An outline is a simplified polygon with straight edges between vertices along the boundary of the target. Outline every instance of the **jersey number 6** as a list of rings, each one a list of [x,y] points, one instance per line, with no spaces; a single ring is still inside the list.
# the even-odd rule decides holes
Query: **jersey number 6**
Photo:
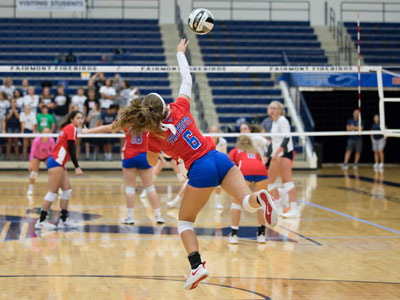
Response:
[[[192,149],[197,150],[200,146],[201,145],[198,139],[194,136],[192,136],[192,132],[190,130],[186,130],[183,134],[183,137],[188,144],[189,144]]]

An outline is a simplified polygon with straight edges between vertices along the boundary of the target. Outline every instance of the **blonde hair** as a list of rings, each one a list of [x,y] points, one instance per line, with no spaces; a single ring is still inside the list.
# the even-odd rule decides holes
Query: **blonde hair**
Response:
[[[250,137],[246,135],[240,135],[237,140],[235,146],[235,147],[240,149],[244,151],[249,154],[253,154],[258,153],[255,148]]]
[[[276,104],[280,111],[280,115],[283,116],[285,115],[285,111],[284,106],[281,102],[277,101],[273,101],[268,105],[275,104]]]
[[[161,132],[161,123],[168,115],[168,110],[164,110],[164,106],[162,101],[157,95],[153,94],[148,94],[143,100],[137,99],[133,101],[127,106],[121,109],[118,114],[116,121],[113,125],[113,129],[129,129],[131,133],[140,134],[147,129],[156,134]]]

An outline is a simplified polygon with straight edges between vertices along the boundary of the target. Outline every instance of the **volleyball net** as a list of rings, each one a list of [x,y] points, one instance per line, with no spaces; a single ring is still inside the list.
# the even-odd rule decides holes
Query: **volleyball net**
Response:
[[[304,166],[316,167],[315,141],[318,145],[318,137],[334,137],[383,135],[387,137],[400,137],[400,129],[387,127],[387,103],[400,102],[400,96],[391,96],[396,90],[400,75],[388,71],[379,66],[350,67],[346,66],[192,66],[191,71],[194,79],[192,112],[199,127],[205,135],[224,137],[228,142],[228,149],[233,147],[240,132],[240,124],[245,122],[249,124],[254,135],[262,136],[267,139],[288,134],[270,133],[263,122],[267,117],[267,106],[273,101],[280,101],[284,106],[286,115],[291,125],[291,134],[295,146],[297,162],[306,162]],[[85,116],[87,126],[96,126],[110,122],[119,108],[128,104],[133,99],[144,96],[151,92],[157,92],[169,103],[176,99],[180,82],[178,66],[119,66],[95,65],[91,66],[73,65],[15,65],[13,66],[0,66],[0,78],[12,78],[14,87],[20,90],[20,95],[13,95],[0,103],[2,117],[2,130],[0,134],[0,145],[4,157],[9,152],[16,155],[15,147],[19,147],[19,153],[23,153],[23,147],[27,147],[23,140],[40,136],[57,138],[57,128],[66,112],[58,108],[64,105],[58,89],[61,85],[64,94],[72,101],[67,110],[82,110]],[[101,159],[105,144],[110,145],[116,160],[122,146],[124,135],[120,133],[114,134],[79,134],[81,154],[80,159],[88,158],[85,153],[89,150],[89,159],[93,158],[92,152],[99,151],[98,159]],[[15,105],[21,118],[26,106],[30,106],[38,121],[33,133],[25,133],[20,119],[19,131],[15,122],[11,124],[9,119],[15,119],[15,113],[10,118],[10,112]],[[42,111],[43,106],[47,107],[46,114],[53,115],[55,123],[51,133],[43,134],[38,131],[46,126]],[[358,124],[366,124],[353,131],[346,131],[346,120],[351,118],[354,108],[360,112]],[[81,97],[79,101],[72,99],[82,87],[86,98],[89,90],[93,90],[100,106],[94,107],[97,101],[85,103]],[[326,123],[331,123],[322,130],[316,126],[314,118],[321,115],[326,115]],[[100,90],[106,79],[111,79],[111,85],[115,91],[115,95],[110,97],[108,89]],[[371,130],[371,123],[375,113],[379,114],[379,130]],[[22,89],[23,80],[28,80],[28,85],[35,88],[33,95],[29,101],[29,88]],[[325,97],[335,97],[339,97],[336,108],[327,104]],[[220,127],[220,133],[208,133],[212,125]],[[88,121],[88,116],[96,114],[97,123]],[[364,100],[364,93],[369,94],[373,99]],[[338,91],[345,91],[348,95],[342,96]],[[386,94],[388,88],[390,93]]]

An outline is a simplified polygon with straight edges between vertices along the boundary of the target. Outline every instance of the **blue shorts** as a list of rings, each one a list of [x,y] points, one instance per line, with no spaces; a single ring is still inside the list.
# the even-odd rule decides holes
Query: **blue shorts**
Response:
[[[188,184],[194,187],[199,188],[215,187],[221,184],[221,183],[228,172],[234,165],[232,161],[228,157],[226,154],[213,150],[208,153],[202,157],[193,162],[188,173],[189,180]]]
[[[151,168],[147,160],[147,155],[144,151],[144,153],[141,153],[138,155],[128,159],[123,159],[122,162],[122,167],[130,169],[131,168],[143,169],[147,169]]]
[[[246,175],[248,176],[244,176],[245,180],[249,182],[255,182],[255,183],[263,180],[267,180],[268,178],[268,176],[262,175]]]
[[[63,167],[57,162],[56,162],[52,156],[50,156],[47,161],[47,168],[50,169],[56,167]]]

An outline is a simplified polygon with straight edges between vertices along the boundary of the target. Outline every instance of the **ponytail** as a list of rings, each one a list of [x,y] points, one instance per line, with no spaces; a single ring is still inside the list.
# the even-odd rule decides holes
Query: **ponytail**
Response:
[[[250,137],[246,135],[243,135],[239,136],[235,145],[235,147],[240,149],[244,151],[248,154],[253,154],[258,153],[255,148]]]

